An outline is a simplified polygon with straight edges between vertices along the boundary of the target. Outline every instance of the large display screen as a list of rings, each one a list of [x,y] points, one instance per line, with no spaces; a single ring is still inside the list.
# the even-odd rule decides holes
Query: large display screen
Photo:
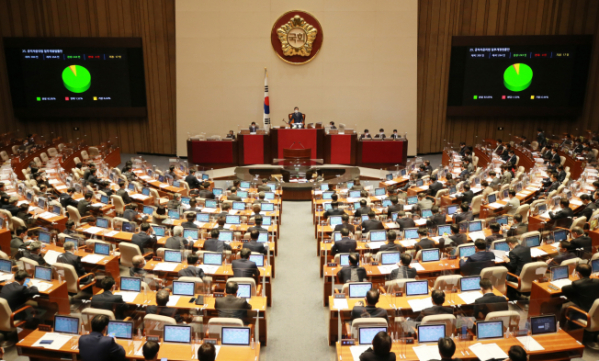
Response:
[[[143,116],[147,115],[142,44],[141,38],[4,38],[4,44],[13,106],[16,117],[38,117],[59,116],[63,117],[136,116]]]
[[[448,95],[448,116],[466,116],[470,115],[509,116],[576,115],[581,112],[584,101],[591,49],[592,36],[491,36],[487,37],[453,37]]]

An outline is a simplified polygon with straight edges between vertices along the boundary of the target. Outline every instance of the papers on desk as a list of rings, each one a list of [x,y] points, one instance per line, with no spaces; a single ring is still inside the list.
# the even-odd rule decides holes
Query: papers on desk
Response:
[[[49,184],[53,185],[51,184],[57,184],[61,182],[57,179],[50,179],[48,180]]]
[[[38,215],[38,217],[40,217],[44,219],[49,219],[59,216],[55,214],[50,212],[43,212]]]
[[[404,205],[404,210],[406,211],[410,211],[412,209],[413,205]]]
[[[102,203],[98,203],[100,202],[91,204],[92,207],[96,208],[100,208],[106,206],[106,204]]]
[[[477,186],[478,187],[475,187],[471,188],[471,190],[473,193],[477,193],[482,191],[483,190],[482,188]]]
[[[216,212],[216,208],[203,208],[202,211],[204,213],[214,213]]]
[[[381,274],[389,274],[395,269],[400,268],[395,264],[393,265],[388,265],[378,266],[378,268]]]
[[[343,299],[334,299],[333,302],[334,300],[333,308],[337,309],[338,310],[342,310],[349,309],[348,302],[346,298],[341,298]]]
[[[544,218],[550,218],[549,213],[549,211],[544,212],[543,214],[539,215],[539,217]]]
[[[471,291],[469,292],[459,293],[458,296],[467,304],[472,304],[476,301],[475,300],[483,296],[481,292],[479,291]]]
[[[435,343],[435,345],[425,345],[414,347],[412,348],[416,355],[420,361],[441,360],[441,357],[439,353],[438,347]],[[359,358],[357,359],[355,358],[354,360],[359,360]]]
[[[504,251],[500,250],[491,249],[495,256],[495,261],[496,263],[501,262],[503,262],[503,258],[504,256],[508,256],[509,252]]]
[[[57,262],[57,257],[62,254],[61,253],[53,250],[48,250],[44,256],[44,259],[48,264],[53,265]]]
[[[124,302],[128,303],[132,303],[138,295],[140,293],[136,292],[132,292],[122,291],[121,291],[113,293],[116,295],[121,295],[123,299]]]
[[[416,226],[421,226],[426,225],[427,221],[427,219],[417,219],[419,220],[415,220],[414,222]]]
[[[43,292],[49,289],[53,286],[53,284],[45,281],[42,281],[34,279],[30,279],[30,281],[31,285],[37,287],[40,292]]]
[[[481,239],[485,240],[486,237],[484,231],[478,231],[476,232],[472,232],[468,233],[468,234],[473,241],[478,240],[476,239]]]
[[[152,180],[152,178],[150,176],[146,175],[143,175],[139,176],[140,179],[145,180]]]
[[[82,262],[92,264],[96,264],[104,259],[105,256],[101,255],[93,254],[91,254],[86,256],[81,259]]]
[[[530,249],[532,258],[536,258],[547,255],[547,252],[544,251],[539,248],[535,248],[537,247]]]
[[[350,351],[352,355],[354,361],[359,361],[360,359],[360,355],[366,351],[367,349],[371,347],[371,345],[362,345],[358,346],[350,346]]]
[[[422,190],[427,190],[429,189],[429,185],[425,185],[418,187]]]
[[[385,223],[385,226],[389,229],[395,229],[399,228],[399,225],[398,224],[394,222],[389,222],[391,223]]]
[[[580,206],[582,205],[582,201],[576,199],[572,199],[568,202],[571,204],[575,204],[574,205]]]
[[[346,202],[348,203],[352,203],[359,202],[360,200],[360,198],[354,198],[348,197],[347,199],[346,197]]]
[[[541,351],[545,349],[531,336],[522,336],[520,337],[516,337],[516,338],[524,347],[527,351]]]
[[[370,242],[366,244],[366,247],[370,249],[381,249],[379,248],[387,242],[383,241],[381,242]]]
[[[409,266],[417,270],[418,271],[425,271],[425,269],[420,263],[416,262],[412,262]]]
[[[94,234],[96,234],[104,230],[103,228],[93,226],[84,230],[84,232]]]
[[[119,233],[119,231],[113,231],[115,230],[108,232],[103,235],[107,237],[112,237]]]
[[[551,281],[550,283],[555,286],[561,289],[562,288],[565,286],[569,285],[573,282],[569,279],[559,279],[561,280]]]
[[[33,212],[44,211],[40,208],[35,206],[31,206],[28,208],[28,212]]]
[[[200,228],[205,227],[203,226],[207,223],[195,221],[193,223],[197,225]]]
[[[427,308],[433,307],[433,305],[431,297],[426,297],[428,298],[420,299],[411,299],[407,301],[411,308],[413,312],[419,312]]]
[[[394,180],[391,180],[383,182],[387,185],[393,185],[397,183],[397,182],[394,181]]]
[[[8,273],[0,272],[0,282],[3,282],[11,280],[13,278],[13,274],[12,273]]]
[[[134,194],[130,196],[132,197],[131,198],[142,200],[146,200],[148,197],[149,199],[149,197],[142,194]]]
[[[488,207],[495,209],[501,208],[505,206],[504,205],[500,203],[496,202],[493,203],[489,204],[488,203]]]
[[[403,247],[408,248],[413,247],[417,242],[417,240],[404,240],[400,241],[400,243]]]
[[[176,268],[178,264],[179,263],[166,262],[162,262],[155,265],[153,270],[156,271],[174,271]]]
[[[164,183],[162,183],[158,186],[161,188],[165,188],[170,186],[169,185]]]
[[[171,295],[169,298],[169,300],[166,306],[175,307],[178,302],[180,298],[180,296],[175,296]]]
[[[202,269],[203,270],[205,274],[215,274],[218,270],[220,266],[210,265],[199,265],[198,267]]]
[[[46,333],[31,346],[34,347],[38,347],[55,350],[59,349],[72,339],[72,335],[59,334],[61,333],[48,332],[50,333]]]
[[[482,361],[486,361],[490,359],[505,359],[509,357],[496,343],[488,344],[476,343],[468,348]]]
[[[26,204],[29,202],[25,200],[22,200],[17,202],[17,206],[20,206],[22,204]]]

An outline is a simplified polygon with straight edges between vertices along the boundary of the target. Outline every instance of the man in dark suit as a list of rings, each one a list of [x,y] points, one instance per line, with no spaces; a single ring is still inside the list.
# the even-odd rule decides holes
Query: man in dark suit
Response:
[[[15,254],[19,249],[23,249],[31,243],[30,239],[26,244],[24,241],[28,231],[27,227],[23,226],[18,226],[15,231],[15,235],[11,240],[10,244],[11,254]]]
[[[268,230],[268,228],[266,228],[262,227],[263,222],[263,218],[261,215],[257,215],[254,217],[254,221],[255,225],[247,229],[247,232],[251,232],[255,230],[261,232],[259,231],[267,232]]]
[[[247,248],[243,248],[240,252],[240,259],[234,260],[232,262],[232,266],[234,277],[250,277],[255,279],[257,284],[259,282],[260,272],[255,262],[248,260],[251,253],[251,250]]]
[[[417,269],[410,267],[412,259],[410,255],[406,253],[402,253],[400,256],[399,268],[394,270],[387,276],[387,280],[402,279],[411,279],[415,278],[417,274]]]
[[[576,271],[579,277],[579,279],[566,286],[562,287],[563,295],[567,297],[569,301],[573,302],[577,306],[584,311],[588,312],[597,298],[599,298],[599,279],[591,279],[590,276],[592,272],[592,267],[588,264],[578,264],[576,267]]]
[[[508,237],[506,241],[510,249],[509,258],[504,256],[505,265],[509,272],[519,276],[522,270],[523,266],[527,263],[532,262],[530,248],[525,246],[520,245],[516,237]],[[513,277],[508,275],[508,280],[512,282],[518,281]]]
[[[260,253],[266,255],[268,251],[267,247],[269,247],[265,244],[262,244],[257,242],[260,233],[257,229],[253,229],[250,233],[250,241],[248,242],[243,243],[243,249],[248,249],[252,252],[255,252]]]
[[[464,192],[462,193],[462,197],[461,201],[464,203],[468,203],[468,204],[472,203],[472,199],[474,196],[474,194],[472,190],[471,189],[470,185],[466,183],[466,184],[463,185]]]
[[[367,277],[366,270],[358,265],[359,261],[359,254],[355,253],[351,253],[348,258],[349,258],[349,266],[345,266],[338,272],[338,277],[341,283],[356,282],[360,282],[364,281]]]
[[[252,122],[250,126],[249,127],[249,131],[252,133],[254,133],[259,129],[255,122]]]
[[[84,199],[83,199],[78,202],[77,208],[79,212],[81,217],[84,217],[89,215],[92,208],[91,204],[92,200],[93,194],[92,192],[86,192],[84,195]]]
[[[431,180],[431,184],[429,186],[429,195],[433,197],[436,197],[438,191],[444,188],[443,184],[439,182],[438,183],[437,177],[438,176],[434,175],[430,177]]]
[[[206,251],[222,253],[225,250],[231,250],[231,246],[222,241],[219,241],[219,235],[220,233],[218,229],[212,229],[210,233],[211,237],[211,238],[206,240],[204,244],[204,248],[202,248]]]
[[[168,238],[167,239],[164,247],[168,249],[177,250],[186,249],[188,244],[188,240],[183,237],[182,236],[183,231],[182,229],[178,227],[174,227],[173,232],[173,236]],[[197,230],[197,227],[193,227],[196,228]]]
[[[458,224],[463,221],[472,221],[473,219],[473,215],[471,211],[469,209],[469,203],[462,202],[460,205],[461,212],[459,213],[456,212],[453,216],[454,220],[454,223]]]
[[[20,270],[15,273],[14,279],[15,281],[8,284],[4,285],[0,291],[0,298],[4,298],[7,302],[12,312],[16,311],[22,307],[29,298],[39,293],[38,289],[30,283],[26,286],[24,284],[26,279],[29,278],[28,272],[24,270]]]
[[[581,211],[579,215],[582,216],[586,217],[588,223],[589,220],[590,221],[592,214],[597,208],[597,206],[591,201],[591,197],[586,194],[584,194],[579,197],[584,205],[584,209]]]
[[[560,207],[561,209],[555,214],[551,212],[550,210],[549,215],[552,221],[557,221],[562,219],[571,218],[573,217],[573,212],[569,207],[569,202],[567,199],[563,199],[561,200],[560,201]]]
[[[517,214],[513,216],[513,223],[509,230],[508,231],[507,236],[509,237],[518,236],[527,232],[528,232],[528,224],[522,222],[522,218],[523,218],[521,214]]]
[[[387,212],[388,219],[391,219],[392,215],[392,213],[396,212],[403,211],[403,205],[399,204],[399,200],[397,195],[392,195],[390,198],[392,205],[388,207]]]
[[[181,227],[188,229],[197,229],[198,227],[194,222],[196,219],[196,214],[192,212],[188,213],[185,215],[186,222],[181,223]]]
[[[337,202],[332,202],[331,205],[331,209],[328,210],[324,212],[323,217],[325,220],[329,218],[328,217],[336,215],[341,215],[345,214],[345,211],[341,209],[337,208],[339,207],[339,203]]]
[[[187,182],[190,189],[197,189],[200,187],[201,183],[197,178],[195,175],[196,170],[192,168],[190,168],[189,173],[185,178],[185,182]]]
[[[433,361],[462,361],[458,358],[453,358],[456,350],[456,345],[451,337],[443,337],[438,340],[438,347],[439,355],[441,356],[441,360],[430,360]]]
[[[407,228],[413,228],[416,226],[414,220],[410,217],[406,215],[404,211],[399,211],[397,221],[396,221],[399,226],[401,231],[403,231]]]
[[[564,260],[572,259],[578,257],[573,253],[571,252],[572,248],[571,243],[567,241],[561,241],[560,246],[558,250],[558,255],[553,258],[548,259],[546,262],[550,267],[559,266]]]
[[[262,184],[257,187],[258,192],[270,192],[271,190],[271,188],[266,184],[268,183],[268,179],[265,178],[261,180]]]
[[[474,313],[474,317],[479,320],[484,320],[487,314],[490,310],[497,311],[508,310],[508,304],[506,298],[502,296],[498,296],[493,293],[493,286],[490,280],[486,278],[482,278],[480,281],[481,292],[483,296],[475,300]],[[495,304],[492,306],[488,306],[488,304]]]
[[[556,148],[552,148],[551,151],[551,157],[550,162],[556,162],[560,163],[561,161],[561,160]]]
[[[153,235],[153,231],[149,223],[142,223],[140,228],[140,232],[133,235],[132,238],[132,243],[136,244],[140,249],[143,254],[144,248],[152,248],[157,241],[156,235]]]
[[[372,209],[368,214],[369,219],[367,220],[362,222],[362,231],[365,232],[369,232],[372,230],[383,230],[384,228],[382,222],[376,219],[376,214]]]
[[[371,207],[367,207],[367,202],[365,199],[361,199],[359,203],[360,203],[360,208],[357,209],[354,214],[355,217],[361,217],[361,215],[366,215],[371,211]]]
[[[460,268],[464,267],[467,263],[478,262],[490,261],[496,259],[493,253],[487,251],[487,245],[485,241],[481,239],[477,239],[474,243],[475,243],[475,252],[473,255],[466,257],[462,257],[460,260]]]
[[[449,307],[444,307],[443,304],[445,301],[445,293],[441,290],[433,290],[431,296],[433,306],[429,308],[423,309],[418,317],[417,316],[416,322],[421,322],[424,317],[432,315],[447,314],[453,314],[453,308]]]
[[[74,246],[73,242],[69,242],[64,244],[64,253],[60,254],[57,258],[57,262],[67,264],[73,266],[76,272],[78,277],[81,277],[86,274],[86,272],[82,265],[81,261],[81,257],[74,254],[73,253]],[[80,282],[83,283],[87,283],[91,280],[85,279]]]
[[[401,135],[399,134],[398,133],[397,129],[394,129],[392,134],[390,135],[390,139],[395,140],[401,139]]]
[[[178,277],[195,277],[203,279],[205,275],[204,270],[196,266],[199,260],[198,254],[190,253],[187,257],[187,261],[188,267],[181,269],[178,273]]]
[[[420,240],[415,244],[414,248],[416,252],[423,249],[429,249],[434,248],[436,247],[436,243],[432,240],[428,238],[427,237],[428,231],[426,227],[421,227],[418,229],[418,233]]]
[[[371,290],[367,292],[365,300],[366,302],[366,306],[363,306],[363,304],[356,304],[352,310],[351,316],[351,320],[359,318],[369,318],[374,317],[387,318],[387,312],[385,309],[376,307],[380,296],[379,291],[375,289],[371,289]]]
[[[295,127],[301,127],[304,123],[304,115],[300,112],[298,107],[294,107],[294,113],[290,114],[290,124],[288,125]]]
[[[103,309],[115,312],[115,317],[118,319],[123,319],[123,312],[127,307],[121,295],[114,295],[113,293],[116,287],[115,279],[111,276],[107,276],[100,281],[100,287],[103,289],[103,293],[92,296],[91,301],[91,307],[101,309]]]
[[[362,186],[359,179],[354,179],[354,184],[350,189],[351,191],[360,190],[360,191],[364,190],[364,186]]]
[[[507,162],[510,162],[512,166],[516,166],[517,160],[517,158],[513,150],[510,149],[508,153],[508,158]]]
[[[335,255],[338,253],[344,253],[355,252],[357,246],[357,242],[349,237],[349,230],[346,228],[342,228],[340,232],[341,232],[342,239],[334,243],[331,249],[331,255]]]
[[[23,249],[23,257],[35,261],[40,265],[42,266],[46,265],[46,261],[45,260],[41,254],[41,242],[37,241],[36,241],[29,243],[28,249]]]
[[[497,240],[502,239],[504,238],[502,234],[501,233],[501,227],[498,223],[494,222],[489,225],[490,231],[491,229],[492,234],[486,237],[485,240],[487,249],[490,249],[493,242]]]
[[[355,229],[354,225],[350,224],[349,223],[349,215],[345,214],[343,214],[341,218],[342,219],[342,223],[335,226],[334,231],[335,232],[340,231],[345,228],[346,229],[351,233],[355,233]]]
[[[240,197],[236,194],[237,190],[237,188],[236,187],[232,187],[230,191],[231,191],[231,195],[229,195],[227,196],[227,200],[232,201],[242,201],[242,198]]]
[[[419,179],[420,179],[430,174],[429,173],[427,170],[426,166],[423,164],[421,164],[417,173],[418,180]]]
[[[175,319],[177,323],[183,322],[183,318],[178,313],[176,308],[167,307],[168,302],[170,297],[169,292],[165,289],[156,292],[156,305],[148,306],[146,310],[146,314],[153,314],[170,317]]]
[[[458,152],[462,158],[463,157],[464,157],[468,151],[470,149],[466,146],[465,142],[460,142],[460,150]]]
[[[403,247],[399,244],[395,244],[395,241],[397,237],[397,233],[393,230],[389,230],[386,232],[386,236],[387,240],[385,244],[381,245],[380,249],[379,247],[379,252],[392,251],[396,251],[402,253],[403,253]]]
[[[209,199],[214,199],[216,198],[214,193],[210,190],[210,186],[211,186],[210,182],[205,181],[202,185],[202,188],[200,188],[199,196],[200,198]]]
[[[78,343],[79,353],[81,360],[90,361],[124,361],[126,358],[126,353],[122,345],[117,344],[114,337],[105,336],[108,327],[109,317],[105,315],[96,315],[91,322],[91,333],[89,334],[80,336]]]
[[[375,139],[382,139],[382,140],[386,139],[386,135],[384,134],[384,130],[382,127],[380,130],[379,128],[379,133],[375,135]]]
[[[441,213],[439,208],[436,204],[431,208],[432,216],[429,220],[431,225],[436,227],[436,226],[448,224],[447,223],[445,214]]]
[[[544,191],[548,193],[558,189],[558,187],[562,184],[557,180],[558,174],[555,172],[551,172],[549,180],[545,181],[543,181],[543,186],[546,187]]]
[[[391,352],[392,340],[388,333],[381,331],[376,334],[372,342],[372,346],[370,347],[359,356],[359,361],[396,361],[396,354],[393,352]]]
[[[70,206],[77,207],[77,206],[79,202],[73,199],[72,197],[75,192],[75,188],[71,187],[69,188],[68,188],[66,193],[64,193],[60,194],[59,201],[62,206],[66,209],[67,206]]]
[[[558,180],[560,183],[564,181],[567,175],[567,173],[566,173],[563,165],[559,165],[557,168],[558,176]]]
[[[121,197],[124,203],[127,204],[133,203],[133,201],[129,195],[127,191],[125,182],[123,180],[119,180],[119,190],[117,190],[116,195]]]
[[[251,310],[251,306],[245,299],[237,297],[238,283],[230,281],[226,283],[225,292],[225,297],[220,297],[215,299],[215,308],[217,311],[219,317],[224,317],[244,319],[247,314],[247,310]]]
[[[570,242],[571,246],[571,251],[578,249],[583,249],[587,252],[592,252],[592,241],[590,237],[584,235],[584,230],[580,227],[573,227],[571,234],[572,238]]]
[[[445,242],[445,245],[451,244],[453,246],[457,246],[463,244],[467,242],[467,235],[464,233],[460,233],[459,230],[459,225],[457,224],[453,224],[450,226],[451,232],[452,234],[446,238],[444,238]]]
[[[543,131],[540,127],[537,132],[537,140],[539,147],[545,147],[546,145],[546,139]]]
[[[368,129],[365,129],[363,134],[361,134],[359,140],[368,139],[372,139],[372,136],[370,134]]]

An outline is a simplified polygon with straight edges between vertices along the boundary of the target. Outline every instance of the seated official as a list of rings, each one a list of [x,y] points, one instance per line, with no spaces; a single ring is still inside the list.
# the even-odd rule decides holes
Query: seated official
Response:
[[[25,240],[27,236],[28,228],[23,226],[18,226],[15,231],[15,235],[11,240],[10,244],[11,252],[12,254],[16,253],[19,249],[23,249],[32,242],[30,241],[25,242]]]
[[[450,228],[451,230],[451,235],[443,238],[445,242],[445,246],[450,244],[454,246],[458,246],[462,244],[467,243],[467,234],[463,233],[460,233],[460,228],[458,224],[451,224]]]
[[[418,169],[419,169],[417,172],[418,179],[420,179],[424,177],[429,175],[429,174],[425,165],[423,164],[421,164]]]
[[[453,314],[453,308],[449,307],[444,307],[443,304],[445,301],[445,295],[443,291],[439,290],[432,290],[431,297],[433,305],[432,307],[422,310],[419,316],[417,317],[416,322],[420,322],[424,317],[432,315],[447,314]]]
[[[257,229],[255,229],[250,232],[250,241],[248,242],[244,242],[242,248],[244,249],[248,249],[252,252],[260,253],[266,255],[267,255],[268,251],[268,244],[264,243],[258,243],[257,241],[259,237],[260,233]]]
[[[414,220],[403,211],[399,211],[398,214],[396,222],[399,226],[400,231],[404,231],[405,228],[413,228],[416,226]]]
[[[160,225],[164,224],[165,221],[169,219],[168,216],[166,209],[163,205],[159,205],[153,213],[152,216],[154,221],[153,223]]]
[[[392,134],[390,135],[390,139],[395,140],[401,139],[402,138],[400,134],[399,135],[397,129],[394,129]]]
[[[526,351],[520,346],[518,345],[513,345],[515,346],[511,346],[508,352],[508,353],[509,358],[504,361],[527,361],[528,359]]]
[[[481,194],[482,196],[482,200],[485,201],[487,200],[487,196],[495,191],[489,184],[487,181],[488,180],[483,179],[480,184],[483,189],[482,193]]]
[[[392,339],[386,332],[382,331],[376,334],[372,342],[372,346],[362,353],[359,358],[360,361],[396,361],[396,354],[391,351],[392,343]]]
[[[360,208],[356,209],[355,213],[354,214],[355,217],[360,217],[363,215],[367,215],[371,210],[371,208],[367,206],[367,202],[366,199],[361,199],[359,203],[360,203]]]
[[[381,128],[379,129],[379,133],[375,135],[375,139],[382,139],[382,140],[386,139],[386,134],[385,136],[384,130],[385,129]]]
[[[57,262],[60,263],[68,264],[74,267],[78,277],[81,277],[86,274],[86,272],[81,262],[81,257],[74,254],[73,252],[74,248],[74,244],[71,242],[67,242],[69,243],[65,243],[63,247],[65,252],[61,254],[57,257]],[[92,280],[90,275],[84,279],[80,282],[83,284],[89,283]]]
[[[509,201],[504,207],[504,209],[508,215],[515,215],[517,210],[520,206],[520,201],[516,196],[516,191],[513,189],[509,189],[508,193],[509,197]]]
[[[553,258],[548,259],[546,262],[550,267],[557,266],[561,265],[562,262],[566,260],[576,258],[576,255],[570,251],[572,248],[571,243],[567,241],[561,241],[558,251],[558,255]]]
[[[260,191],[258,194],[258,198],[253,201],[253,204],[269,203],[269,201],[265,200],[266,193],[264,192],[270,192],[270,190],[268,191]]]
[[[395,241],[397,237],[397,233],[393,230],[389,230],[386,232],[386,236],[387,240],[385,244],[381,245],[380,249],[379,247],[379,252],[393,251],[397,251],[398,252],[403,253],[403,247],[399,244],[395,244]]]
[[[568,218],[572,218],[573,217],[573,213],[572,209],[569,208],[569,201],[566,199],[562,199],[560,202],[560,208],[561,208],[555,215],[554,213],[550,211],[549,214],[551,220],[556,221],[562,219]]]
[[[592,269],[589,264],[578,264],[576,267],[576,271],[579,278],[578,280],[572,282],[571,285],[563,286],[562,291],[563,295],[571,302],[579,308],[586,312],[590,310],[594,302],[599,296],[599,279],[591,278]]]
[[[47,265],[47,264],[45,260],[41,254],[41,242],[37,241],[33,241],[35,242],[31,242],[27,248],[22,250],[22,254],[24,258],[27,258],[31,260],[36,261],[39,265],[43,266]]]
[[[387,276],[387,280],[404,279],[411,279],[415,278],[417,274],[417,269],[410,267],[412,259],[410,255],[406,253],[402,253],[400,256],[400,261],[398,264],[399,268],[395,269]]]
[[[206,240],[204,243],[203,250],[213,252],[223,253],[224,250],[231,250],[231,246],[222,241],[218,239],[220,233],[218,229],[211,229],[210,234],[211,238]]]
[[[173,193],[173,198],[168,201],[166,207],[168,209],[175,210],[181,207],[181,194],[177,193]]]
[[[116,288],[116,282],[112,276],[105,276],[100,283],[100,287],[104,291],[91,297],[91,307],[94,308],[109,310],[114,312],[117,319],[123,319],[123,312],[126,308],[126,305],[121,295],[114,295],[113,293]]]
[[[183,318],[177,313],[177,308],[166,307],[169,301],[169,292],[164,289],[156,292],[156,305],[148,306],[146,310],[146,314],[155,314],[170,317],[175,319],[177,323],[183,322]]]
[[[355,252],[357,247],[357,241],[349,237],[349,230],[346,228],[342,228],[340,232],[342,237],[340,241],[335,241],[331,249],[331,255],[334,256],[339,253],[346,253]]]
[[[489,225],[490,231],[491,229],[492,234],[486,237],[485,240],[487,248],[489,250],[491,246],[494,241],[504,238],[501,232],[501,227],[499,223],[494,222]]]
[[[392,216],[392,213],[396,212],[403,211],[404,208],[402,204],[399,204],[399,199],[397,195],[392,195],[390,198],[392,205],[387,208],[387,215],[390,220]]]
[[[252,133],[255,133],[259,128],[256,123],[257,122],[252,122],[249,127],[249,131]]]
[[[495,259],[494,253],[487,251],[487,245],[484,240],[478,239],[474,242],[475,246],[475,253],[467,257],[462,257],[460,260],[460,268],[464,267],[467,263],[478,262],[491,261]]]
[[[522,217],[523,218],[521,214],[515,214],[513,217],[513,223],[511,227],[509,229],[507,235],[508,237],[517,236],[518,236],[527,232],[528,232],[528,224],[523,222],[522,221]]]
[[[351,191],[355,191],[357,190],[361,191],[364,190],[364,186],[361,185],[361,183],[359,179],[354,179],[354,184],[350,189]]]
[[[437,176],[435,175],[430,176],[431,184],[429,185],[429,189],[428,194],[433,197],[436,197],[439,190],[443,189],[444,187],[442,183],[438,181]]]
[[[157,241],[157,239],[149,223],[142,223],[140,227],[140,232],[133,235],[132,238],[132,243],[137,245],[142,253],[143,253],[146,248],[150,249],[153,248]]]
[[[158,359],[158,354],[160,349],[160,345],[158,342],[152,341],[148,341],[143,345],[142,349],[142,353],[145,361],[157,361]]]
[[[227,140],[228,139],[236,140],[236,137],[233,130],[230,130],[228,134],[226,136]]]
[[[329,124],[329,129],[334,130],[338,129],[337,128],[335,125],[335,122],[334,121],[330,121]]]
[[[264,178],[261,181],[262,184],[257,187],[258,192],[271,192],[271,190],[270,186],[267,185],[268,181],[268,179]]]
[[[473,314],[476,319],[480,320],[484,320],[489,312],[494,311],[499,311],[508,310],[508,306],[507,299],[502,296],[498,296],[493,293],[493,286],[491,281],[487,278],[483,278],[479,281],[481,292],[484,295],[481,297],[476,299],[474,303],[475,304]],[[488,306],[489,304],[493,304],[493,306]]]
[[[370,139],[372,139],[372,136],[370,134],[368,129],[365,129],[363,134],[361,134],[359,140]]]
[[[429,220],[430,225],[435,226],[443,225],[447,224],[446,218],[445,214],[441,213],[438,205],[433,205],[431,209],[432,215]]]
[[[123,347],[116,343],[116,338],[108,336],[105,336],[107,331],[109,321],[109,317],[105,315],[96,315],[91,322],[91,333],[89,334],[80,336],[78,341],[79,355],[81,360],[90,361],[124,361],[126,358],[126,353]]]
[[[237,297],[238,285],[236,282],[228,281],[225,287],[225,297],[220,297],[215,299],[215,308],[218,313],[218,317],[226,317],[244,319],[247,315],[247,311],[252,309],[252,307],[245,299]]]
[[[221,216],[223,215],[217,217],[217,219],[216,224],[217,222],[217,226],[215,229],[220,231],[222,230],[226,230],[225,226],[226,224],[226,216]]]
[[[184,230],[178,227],[174,227],[173,232],[173,236],[168,238],[167,239],[164,247],[168,249],[177,250],[182,250],[187,248],[188,244],[188,240],[183,237],[182,238],[183,231]]]
[[[185,182],[189,184],[188,185],[190,189],[198,189],[201,184],[201,183],[197,178],[195,175],[196,171],[196,169],[192,168],[189,169],[189,174],[184,178]]]
[[[186,222],[181,223],[181,227],[185,228],[194,229],[198,229],[198,226],[194,223],[196,219],[196,214],[192,212],[188,213],[187,213],[185,217],[186,218]]]
[[[441,360],[430,360],[433,361],[462,361],[458,358],[453,358],[456,350],[456,346],[452,338],[448,337],[443,337],[438,340],[438,347],[439,355],[441,356]]]
[[[12,312],[19,310],[27,302],[29,298],[39,293],[37,287],[33,286],[30,281],[26,286],[24,281],[30,277],[26,270],[18,270],[14,276],[14,281],[3,286],[0,292],[0,298],[4,298],[7,302]]]
[[[134,222],[137,221],[140,217],[140,215],[138,211],[138,204],[136,203],[132,203],[127,205],[126,206],[123,214],[123,218],[128,219],[126,220]],[[146,214],[142,217],[147,218]]]
[[[298,107],[295,107],[293,113],[289,115],[289,125],[293,127],[294,128],[303,126],[304,122],[304,119],[305,115],[300,112]]]
[[[463,221],[472,221],[473,219],[473,215],[469,208],[470,207],[469,203],[462,202],[460,205],[461,212],[459,213],[454,213],[453,217],[454,223],[459,223]]]
[[[349,215],[344,213],[341,217],[342,221],[342,223],[335,226],[334,231],[334,232],[341,231],[341,229],[347,229],[351,235],[352,234],[355,233],[355,226],[351,224],[349,224]]]
[[[245,277],[254,278],[257,284],[259,283],[260,279],[260,271],[257,266],[255,262],[248,260],[252,252],[249,248],[244,248],[239,252],[240,258],[232,261],[232,266],[234,277]]]
[[[363,304],[356,304],[352,310],[351,316],[351,320],[359,318],[370,318],[374,317],[387,318],[387,311],[384,309],[376,307],[380,296],[379,291],[375,289],[371,289],[371,290],[367,292],[365,300],[366,302],[366,306],[363,306]]]
[[[504,256],[505,265],[509,272],[518,276],[520,276],[523,266],[527,263],[532,262],[530,248],[519,244],[518,238],[514,237],[508,237],[506,240],[508,245],[510,249],[509,254],[509,258]],[[513,282],[518,282],[515,278],[509,275],[507,277],[508,281]]]
[[[384,230],[384,227],[381,221],[376,219],[376,214],[372,209],[368,214],[368,220],[362,222],[362,232],[367,233],[365,232],[369,232],[373,230]]]
[[[187,257],[187,267],[182,269],[178,273],[178,277],[197,277],[203,279],[205,274],[202,268],[196,267],[199,261],[198,254],[190,253]]]
[[[148,272],[144,269],[144,268],[146,264],[144,257],[141,255],[137,255],[132,258],[132,265],[134,266],[129,269],[129,275],[132,277],[142,277],[146,276]]]
[[[580,217],[584,216],[587,220],[587,223],[591,219],[593,212],[597,210],[597,205],[593,202],[592,201],[592,197],[587,194],[581,194],[580,198],[584,206],[584,208],[579,214]]]
[[[242,201],[242,198],[237,195],[237,187],[234,186],[230,188],[231,195],[227,195],[227,200],[232,201]]]
[[[211,343],[207,343],[205,342],[198,347],[197,356],[198,361],[215,361],[216,357],[216,350],[215,346]]]
[[[92,192],[86,192],[84,195],[84,199],[79,200],[77,207],[81,217],[84,217],[89,216],[91,211],[93,207],[91,206],[93,194]]]
[[[328,219],[328,217],[335,215],[341,215],[345,214],[345,211],[341,209],[339,209],[339,203],[337,202],[332,202],[331,205],[331,209],[328,210],[324,212],[323,217],[324,219]]]
[[[462,193],[461,202],[464,203],[468,203],[468,204],[472,203],[472,200],[474,196],[473,190],[472,192],[470,185],[466,183],[466,184],[463,185],[464,192]]]
[[[263,220],[263,216],[261,215],[257,215],[255,216],[254,217],[254,221],[255,225],[247,229],[247,232],[258,231],[258,232],[262,231],[266,231],[267,233],[268,229],[263,227],[262,228]]]
[[[348,258],[349,258],[349,266],[345,266],[339,271],[337,275],[339,279],[340,283],[357,282],[363,282],[367,278],[367,274],[364,268],[359,266],[359,254],[355,253],[351,253]]]
[[[17,205],[18,201],[19,201],[19,197],[15,195],[11,195],[9,199],[8,204],[2,208],[10,212],[12,216],[16,216],[20,209]]]
[[[424,210],[432,208],[434,204],[432,200],[431,199],[427,197],[425,192],[422,192],[418,194],[418,206],[420,210]]]
[[[428,229],[425,227],[420,227],[418,230],[419,242],[416,243],[414,247],[416,253],[420,250],[425,249],[437,248],[437,244],[431,239],[427,238],[428,233]]]
[[[28,203],[23,203],[19,206],[19,210],[17,213],[14,217],[21,219],[28,227],[32,227],[36,220],[37,216],[29,214],[29,207],[30,207]]]
[[[582,249],[586,252],[592,252],[592,242],[591,238],[585,235],[584,230],[580,227],[574,227],[571,232],[572,238],[570,242],[571,246],[571,251],[574,252],[575,250]]]

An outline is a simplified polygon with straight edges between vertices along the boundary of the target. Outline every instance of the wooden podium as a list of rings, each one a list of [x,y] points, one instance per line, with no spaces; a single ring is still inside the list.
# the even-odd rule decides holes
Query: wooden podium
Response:
[[[298,159],[307,160],[311,159],[311,148],[299,149],[292,149],[284,148],[283,151],[283,159]]]

